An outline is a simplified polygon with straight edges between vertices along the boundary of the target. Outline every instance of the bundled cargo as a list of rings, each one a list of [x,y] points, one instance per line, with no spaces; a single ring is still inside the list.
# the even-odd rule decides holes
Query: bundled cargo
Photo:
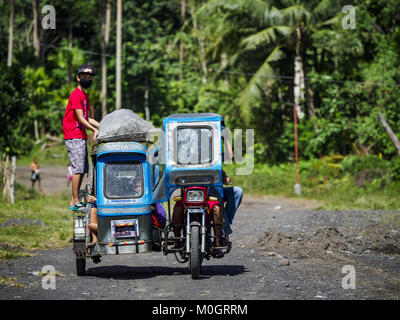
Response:
[[[99,142],[133,141],[140,142],[150,141],[149,140],[152,134],[158,131],[151,123],[143,119],[131,110],[127,109],[120,109],[106,115],[100,123],[98,139]]]

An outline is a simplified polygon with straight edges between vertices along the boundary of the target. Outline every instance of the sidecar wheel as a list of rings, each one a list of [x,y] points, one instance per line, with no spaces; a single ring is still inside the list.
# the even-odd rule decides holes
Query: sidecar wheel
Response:
[[[200,230],[199,226],[192,226],[191,231],[191,246],[189,262],[190,267],[191,275],[193,279],[198,279],[200,276],[201,259],[200,252]]]
[[[86,271],[86,258],[76,258],[76,272],[78,276],[84,276]]]

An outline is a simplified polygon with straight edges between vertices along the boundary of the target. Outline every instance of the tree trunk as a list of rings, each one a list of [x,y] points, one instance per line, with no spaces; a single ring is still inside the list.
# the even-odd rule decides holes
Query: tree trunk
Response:
[[[226,52],[222,52],[221,55],[221,69],[225,69],[228,63],[228,56]],[[229,90],[229,86],[228,77],[226,73],[225,73],[223,78],[224,86],[225,90]]]
[[[314,94],[309,83],[307,82],[306,81],[306,86],[307,102],[309,118],[311,119],[312,118],[315,116],[315,111],[314,98]]]
[[[305,116],[301,109],[301,102],[304,97],[304,74],[302,66],[300,51],[301,39],[301,34],[300,27],[299,24],[296,28],[296,53],[294,63],[294,101],[298,118],[301,119]]]
[[[122,21],[122,0],[117,0],[117,20],[116,41],[116,109],[120,109],[121,107],[121,46],[122,40],[121,42],[122,33],[121,35],[122,29],[121,31]]]
[[[144,97],[145,99],[144,103],[145,111],[145,119],[146,121],[150,121],[150,117],[149,100],[149,89],[148,78],[146,74],[145,89],[145,93]]]
[[[10,67],[11,67],[12,63],[13,53],[13,41],[14,21],[14,0],[10,0],[10,13],[9,30],[9,34],[8,53],[7,66]]]
[[[33,18],[33,36],[34,54],[36,62],[36,69],[39,65],[40,61],[40,54],[41,50],[40,43],[40,37],[38,9],[38,0],[33,0],[32,2]],[[39,124],[37,119],[35,117],[34,122],[34,131],[36,143],[40,140],[39,131]],[[37,107],[38,106],[34,105],[33,108],[36,113]]]
[[[38,0],[34,0],[32,1],[33,19],[33,39],[34,51],[34,55],[36,59],[36,63],[38,66],[40,59],[40,36],[38,12]]]
[[[307,104],[307,108],[308,114],[310,119],[314,117],[315,115],[315,109],[314,98],[314,94],[309,81],[304,81],[305,87],[306,100]],[[306,57],[304,53],[302,56],[302,62],[303,70],[304,74],[307,74],[307,68]]]
[[[104,9],[103,7],[102,24],[102,42],[101,40],[102,48],[101,46],[102,54],[102,89],[101,93],[102,113],[102,119],[107,115],[107,60],[106,56],[107,50],[109,44],[110,30],[111,1],[109,0],[105,0],[106,4]],[[104,5],[104,0],[103,3]]]
[[[205,56],[205,47],[204,40],[202,36],[198,35],[199,29],[198,24],[197,26],[197,21],[195,13],[195,5],[194,1],[190,1],[190,11],[192,16],[193,28],[194,32],[199,44],[200,48],[200,60],[201,68],[203,72],[202,83],[206,85],[208,72]]]
[[[15,182],[16,164],[16,156],[12,156],[12,159],[11,164],[12,162],[11,169],[10,186],[10,203],[13,204],[15,203],[14,198],[15,186]]]
[[[7,199],[8,196],[9,198],[10,191],[9,186],[10,188],[10,176],[9,161],[9,157],[7,154],[3,163],[3,197]]]
[[[68,45],[71,50],[73,45],[72,29],[72,25],[70,21],[68,21]],[[71,92],[71,87],[73,80],[73,75],[72,66],[70,62],[68,65],[68,78],[69,92]]]
[[[179,60],[181,68],[180,74],[179,75],[179,79],[182,80],[183,78],[183,69],[184,51],[184,46],[183,41],[180,41],[180,51]],[[183,25],[185,21],[186,9],[186,0],[181,0],[181,23],[183,27]]]
[[[400,156],[400,143],[397,137],[393,132],[391,128],[385,119],[382,113],[380,111],[378,117],[386,132],[393,144],[396,149],[399,156]]]
[[[38,143],[40,141],[39,128],[38,120],[36,119],[34,119],[34,132],[36,143]],[[37,105],[33,105],[33,109],[36,114],[37,109],[36,106]],[[36,115],[35,116],[36,118]]]

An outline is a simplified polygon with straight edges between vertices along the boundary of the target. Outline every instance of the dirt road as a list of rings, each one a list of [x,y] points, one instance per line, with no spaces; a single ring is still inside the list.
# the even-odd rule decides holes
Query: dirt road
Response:
[[[67,167],[51,166],[45,166],[41,165],[40,168],[41,190],[46,194],[56,194],[63,191],[70,190],[71,186],[67,187]],[[16,172],[16,181],[28,187],[31,187],[32,183],[30,180],[31,175],[29,167],[18,166]],[[86,174],[85,174],[82,184],[85,185],[87,180]],[[38,185],[36,181],[35,187],[34,185],[35,190],[39,191]]]
[[[75,273],[75,262],[71,247],[57,250],[42,251],[37,256],[0,263],[0,276],[13,280],[14,286],[0,284],[0,299],[193,299],[225,299],[229,300],[248,299],[400,299],[400,284],[399,229],[393,225],[387,225],[383,222],[389,217],[399,218],[399,212],[367,211],[335,211],[313,210],[317,202],[270,197],[252,197],[246,194],[232,227],[234,232],[231,237],[234,249],[222,259],[212,259],[203,263],[201,280],[192,280],[186,264],[179,264],[172,255],[165,256],[158,252],[136,255],[103,256],[101,264],[94,264],[91,260],[87,260],[87,275],[79,278]],[[55,290],[43,288],[40,272],[45,265],[53,265],[57,273]],[[350,287],[354,284],[355,288],[344,289],[342,285]]]

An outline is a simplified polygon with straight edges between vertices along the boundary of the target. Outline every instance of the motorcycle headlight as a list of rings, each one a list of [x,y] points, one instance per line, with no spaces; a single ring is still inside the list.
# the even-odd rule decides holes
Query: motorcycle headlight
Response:
[[[187,190],[186,196],[186,200],[190,202],[203,202],[204,200],[204,191],[202,190]]]

